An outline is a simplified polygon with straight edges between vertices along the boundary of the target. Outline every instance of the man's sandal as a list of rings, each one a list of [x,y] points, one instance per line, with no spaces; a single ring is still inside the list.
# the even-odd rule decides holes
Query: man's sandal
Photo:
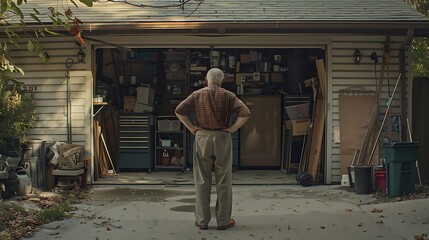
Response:
[[[195,226],[196,226],[201,230],[207,230],[208,229],[208,225],[202,224],[198,224],[195,220]]]
[[[229,228],[236,226],[234,225],[236,224],[234,219],[230,219],[230,220],[227,225],[222,226],[218,226],[217,229],[220,230],[225,230]]]

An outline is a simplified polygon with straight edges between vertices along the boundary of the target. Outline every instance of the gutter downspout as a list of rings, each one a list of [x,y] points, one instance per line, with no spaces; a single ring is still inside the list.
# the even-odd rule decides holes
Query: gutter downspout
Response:
[[[401,126],[400,130],[401,134],[401,138],[400,138],[402,142],[406,142],[407,140],[407,121],[408,117],[407,104],[407,94],[406,90],[407,88],[407,84],[405,54],[406,51],[410,46],[414,37],[414,29],[408,29],[407,34],[407,36],[403,43],[401,44],[399,52],[399,64],[401,76],[400,83],[400,115],[402,120],[401,122]]]

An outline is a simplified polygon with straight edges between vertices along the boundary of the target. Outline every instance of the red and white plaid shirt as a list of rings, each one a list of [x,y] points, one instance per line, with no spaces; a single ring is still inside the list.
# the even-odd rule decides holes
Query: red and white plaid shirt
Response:
[[[220,87],[206,87],[196,91],[191,94],[177,106],[175,112],[181,115],[188,115],[195,112],[196,120],[196,126],[206,129],[211,129],[216,130],[225,129],[231,126],[233,116],[244,117],[251,115],[250,111],[246,105],[233,93]]]

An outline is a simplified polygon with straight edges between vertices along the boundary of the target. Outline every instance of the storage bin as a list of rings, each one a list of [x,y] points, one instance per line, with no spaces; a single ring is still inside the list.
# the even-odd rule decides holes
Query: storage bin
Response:
[[[374,170],[375,187],[377,191],[381,192],[385,192],[386,190],[387,185],[386,176],[386,170],[380,169],[382,170]]]
[[[172,145],[172,141],[167,139],[168,140],[162,139],[160,139],[160,145],[163,147],[171,147]]]
[[[170,120],[170,125],[169,123],[170,131],[180,131],[181,129],[181,122],[177,120]]]
[[[372,177],[371,172],[372,174],[372,166],[366,165],[360,165],[354,167],[355,181],[355,192],[358,194],[368,194],[372,192],[372,180],[371,182]]]
[[[285,109],[290,120],[300,119],[304,119],[309,118],[309,103],[305,103],[303,104],[299,104],[286,107],[285,108]]]
[[[385,158],[387,162],[401,162],[410,161],[415,162],[417,158],[418,149],[419,147],[419,143],[415,142],[393,142],[395,143],[385,144],[384,146],[384,150]]]
[[[20,185],[19,186],[18,195],[23,195],[28,194],[31,192],[32,188],[32,182],[27,173],[24,169],[20,168],[22,169],[17,170],[16,173],[17,174]]]
[[[158,126],[158,130],[161,131],[180,131],[181,129],[181,122],[178,120],[173,120],[165,119],[163,120],[158,120],[157,122]]]
[[[420,145],[416,142],[397,142],[393,143],[384,145],[384,154],[386,161],[387,183],[387,192],[388,196],[394,197],[403,195],[407,195],[411,193],[415,192],[416,176],[416,167],[417,151]]]

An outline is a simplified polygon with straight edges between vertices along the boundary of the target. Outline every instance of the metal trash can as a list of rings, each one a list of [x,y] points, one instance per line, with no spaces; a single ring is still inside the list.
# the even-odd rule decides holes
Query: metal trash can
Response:
[[[387,183],[387,192],[388,196],[394,197],[398,196],[407,195],[415,192],[416,176],[416,162],[419,145],[419,143],[415,142],[393,142],[395,143],[385,144],[384,147],[384,153],[386,161]]]
[[[358,166],[354,166],[355,182],[354,186],[356,194],[367,194],[372,193],[372,166],[368,165],[356,165]]]
[[[32,188],[42,188],[46,187],[46,181],[45,170],[46,166],[45,153],[43,148],[45,140],[37,139],[27,139],[27,147],[25,150],[26,153],[24,155],[26,159],[23,160],[27,163],[25,165],[25,169],[30,177],[32,182]]]

